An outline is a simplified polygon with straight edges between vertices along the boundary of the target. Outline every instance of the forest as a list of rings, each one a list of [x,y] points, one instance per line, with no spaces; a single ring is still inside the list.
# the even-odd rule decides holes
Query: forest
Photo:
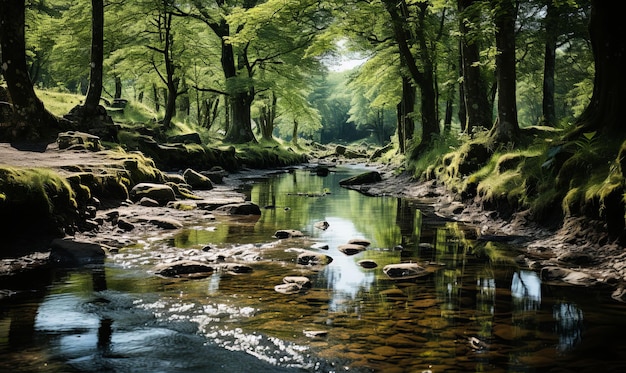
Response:
[[[527,209],[534,220],[549,223],[580,215],[605,223],[604,242],[623,238],[625,224],[623,132],[618,111],[624,97],[624,26],[613,3],[581,0],[366,0],[318,1],[255,0],[177,1],[165,0],[21,1],[1,0],[0,31],[3,79],[0,92],[0,141],[43,141],[67,129],[80,129],[114,143],[135,144],[140,133],[158,136],[198,133],[204,146],[270,144],[306,154],[314,144],[343,144],[384,148],[379,161],[413,174],[417,180],[439,180],[464,199],[479,198],[483,206],[506,213]],[[76,94],[83,99],[52,112],[53,103],[44,98],[53,94]]]

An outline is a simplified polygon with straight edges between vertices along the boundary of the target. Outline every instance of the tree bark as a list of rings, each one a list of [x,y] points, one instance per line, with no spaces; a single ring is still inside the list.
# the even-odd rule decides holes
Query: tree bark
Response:
[[[589,31],[594,58],[595,66],[594,86],[591,101],[576,122],[576,129],[567,137],[575,138],[584,132],[596,130],[607,134],[623,132],[623,114],[621,110],[626,98],[626,51],[626,23],[623,21],[618,3],[596,0],[592,0],[591,15],[589,26]]]
[[[479,22],[480,15],[477,6],[479,5],[476,0],[458,0],[458,10],[461,15],[459,24],[461,35],[460,49],[461,55],[461,69],[463,81],[463,97],[466,111],[465,124],[463,127],[466,132],[471,134],[473,128],[481,126],[488,129],[492,127],[492,108],[488,100],[488,96],[487,85],[481,73],[480,62],[480,48],[476,36],[471,35],[469,24],[475,24]]]
[[[418,149],[422,149],[431,145],[431,139],[440,132],[438,118],[436,94],[434,86],[434,80],[432,60],[426,39],[426,34],[424,18],[427,12],[428,2],[418,3],[418,18],[414,39],[406,27],[409,23],[408,4],[403,0],[399,4],[395,1],[385,0],[384,5],[391,18],[395,39],[398,45],[400,56],[410,74],[411,78],[420,89],[421,104],[422,138]],[[419,48],[420,63],[418,64],[411,50],[410,42],[415,42]],[[404,139],[410,139],[409,135],[413,136],[412,132],[407,132],[405,127]],[[401,151],[404,144],[400,144]]]
[[[555,6],[552,1],[547,1],[547,7],[546,16],[544,20],[546,37],[545,42],[544,68],[543,81],[543,97],[542,102],[543,120],[543,124],[549,126],[555,126],[556,122],[555,104],[554,100],[555,92],[555,86],[556,52],[556,47],[558,32],[557,21],[558,23],[558,10]]]
[[[8,128],[3,128],[0,134],[1,140],[24,140],[33,141],[48,140],[60,130],[61,119],[46,110],[42,102],[37,96],[29,76],[26,58],[25,33],[25,0],[0,0],[0,48],[2,52],[0,65],[10,96],[13,114],[13,119]]]
[[[407,77],[402,77],[402,99],[397,108],[397,117],[398,135],[400,152],[405,153],[406,152],[409,140],[413,137],[414,129],[413,112],[414,114],[416,89],[411,83],[411,80]]]
[[[492,134],[496,141],[503,143],[514,141],[519,131],[516,102],[516,70],[515,47],[515,20],[516,14],[514,0],[495,0],[495,20],[496,31],[495,35],[497,52],[496,57],[496,77],[498,89],[498,118],[492,130]]]
[[[103,87],[103,75],[104,27],[104,5],[103,0],[92,0],[92,23],[91,27],[92,31],[89,85],[84,105],[86,111],[95,114],[99,105]]]

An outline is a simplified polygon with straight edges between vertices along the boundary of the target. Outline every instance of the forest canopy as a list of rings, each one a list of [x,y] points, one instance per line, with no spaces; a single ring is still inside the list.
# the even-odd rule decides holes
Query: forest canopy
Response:
[[[498,93],[497,59],[504,54],[498,44],[499,20],[508,17],[511,28],[509,37],[513,43],[514,99],[515,110],[519,126],[546,125],[563,128],[572,124],[589,102],[593,87],[594,66],[587,29],[591,3],[584,1],[353,1],[186,1],[154,0],[97,2],[44,0],[25,2],[25,43],[28,74],[36,88],[86,95],[89,88],[94,9],[102,7],[102,104],[124,99],[146,105],[167,130],[173,121],[185,122],[208,130],[234,143],[276,138],[296,139],[299,135],[319,142],[350,142],[365,138],[381,146],[393,140],[404,153],[407,146],[430,142],[440,131],[466,133],[491,128],[498,118]],[[340,59],[363,61],[358,67],[348,71],[336,71]],[[4,1],[3,7],[17,8],[21,2]]]

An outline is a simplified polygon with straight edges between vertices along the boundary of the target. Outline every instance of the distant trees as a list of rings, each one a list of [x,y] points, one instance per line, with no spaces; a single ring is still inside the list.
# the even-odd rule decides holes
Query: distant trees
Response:
[[[580,27],[586,20],[588,0],[563,3],[549,0],[535,0],[519,3],[508,0],[407,1],[399,0],[336,1],[332,0],[288,2],[276,0],[199,1],[143,0],[106,3],[100,0],[72,3],[50,0],[26,10],[30,25],[24,48],[3,47],[3,60],[12,59],[4,74],[10,92],[18,74],[8,70],[17,67],[13,53],[24,55],[20,70],[30,71],[38,86],[86,93],[85,107],[94,107],[103,94],[118,98],[123,94],[154,103],[166,131],[177,116],[214,131],[221,130],[225,141],[235,143],[269,139],[277,134],[291,139],[304,135],[324,141],[351,141],[356,137],[377,134],[377,141],[383,142],[392,135],[401,152],[417,156],[439,137],[441,125],[472,135],[475,128],[491,128],[498,142],[513,141],[520,127],[533,124],[564,125],[583,110],[591,93],[593,68]],[[334,84],[323,64],[332,54],[340,38],[349,51],[367,57],[367,61],[341,84]],[[13,1],[0,16],[9,19],[2,36],[7,44],[19,18],[9,15],[21,6]],[[612,86],[600,70],[595,83]],[[12,99],[19,108],[22,92],[17,92]],[[455,107],[461,123],[452,120]],[[595,42],[596,52],[607,53]],[[388,127],[393,117],[396,123],[394,130]],[[93,28],[86,28],[91,13]],[[327,81],[325,89],[317,83]]]

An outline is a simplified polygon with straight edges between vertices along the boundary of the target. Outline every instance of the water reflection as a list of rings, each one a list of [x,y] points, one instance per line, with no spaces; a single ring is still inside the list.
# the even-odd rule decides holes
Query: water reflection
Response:
[[[559,341],[556,349],[560,352],[568,351],[572,349],[581,342],[583,329],[583,312],[574,304],[565,302],[561,302],[553,305],[553,315],[556,322],[555,328],[559,337]]]
[[[337,187],[338,181],[361,170],[344,168],[321,178],[305,170],[282,174],[247,189],[250,201],[266,207],[261,216],[249,221],[222,218],[189,227],[172,237],[143,238],[141,246],[129,247],[110,257],[105,267],[79,270],[56,279],[46,295],[27,304],[15,304],[0,312],[0,351],[5,362],[0,362],[0,371],[17,361],[25,349],[36,349],[44,361],[60,361],[58,371],[162,371],[166,372],[221,371],[254,372],[262,371],[323,372],[346,370],[354,372],[489,371],[529,372],[578,370],[582,361],[586,366],[602,367],[601,371],[619,371],[626,346],[621,340],[611,343],[625,326],[623,305],[597,303],[598,289],[583,290],[543,285],[536,273],[515,264],[511,247],[475,241],[475,228],[438,218],[431,206],[396,198],[371,198]],[[152,266],[160,261],[188,257],[197,259],[226,247],[255,253],[234,257],[255,269],[242,276],[219,272],[200,280],[164,279],[151,275]],[[383,265],[410,261],[429,264],[433,269],[430,275],[405,281],[392,281],[381,272]],[[328,250],[316,249],[334,257],[330,264],[319,269],[294,263],[298,250],[308,249],[313,242],[328,245]],[[279,294],[273,289],[287,275],[309,276],[313,287],[296,294]],[[373,244],[366,250],[350,257],[336,248],[353,238],[366,238]],[[307,236],[302,239],[278,240],[272,237],[277,229],[297,229]],[[378,268],[366,269],[358,266],[361,259],[376,261]],[[318,221],[328,221],[328,230],[313,227]],[[309,336],[304,331],[319,331],[321,336]],[[35,370],[31,364],[21,370]]]

